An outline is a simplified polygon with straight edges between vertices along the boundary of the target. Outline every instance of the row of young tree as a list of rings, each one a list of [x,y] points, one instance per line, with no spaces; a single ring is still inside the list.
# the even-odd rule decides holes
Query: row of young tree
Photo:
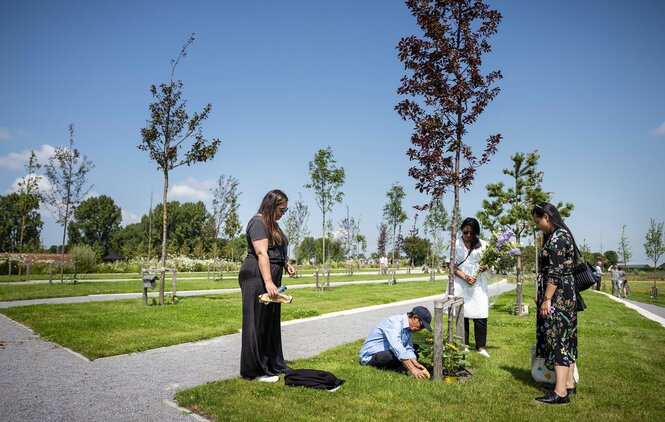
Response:
[[[401,117],[412,122],[414,129],[407,155],[416,164],[408,170],[417,190],[430,196],[430,200],[418,207],[422,211],[433,210],[442,204],[444,194],[452,193],[452,214],[441,219],[431,213],[426,216],[426,234],[431,235],[430,255],[441,255],[442,228],[450,228],[449,257],[454,255],[460,212],[460,190],[468,190],[473,182],[477,169],[490,160],[502,138],[500,134],[492,134],[485,140],[481,155],[476,155],[466,137],[468,130],[500,91],[495,83],[503,77],[499,70],[482,72],[482,56],[492,50],[488,39],[497,32],[502,15],[479,0],[446,0],[438,2],[407,0],[407,5],[422,30],[421,35],[402,38],[397,46],[399,59],[407,71],[397,91],[404,99],[394,108]],[[183,82],[173,79],[177,66],[194,40],[193,33],[172,62],[170,82],[149,87],[155,101],[149,105],[150,119],[141,131],[142,139],[139,149],[147,152],[164,176],[162,207],[154,210],[162,216],[161,226],[155,222],[155,230],[161,230],[161,258],[163,267],[168,249],[206,250],[206,239],[210,239],[210,250],[218,243],[213,241],[222,229],[213,211],[212,236],[201,236],[200,244],[190,238],[179,245],[177,233],[169,242],[169,207],[167,198],[170,172],[176,168],[213,159],[220,145],[219,139],[207,140],[202,134],[202,124],[212,110],[210,104],[190,118],[183,97]],[[521,243],[522,236],[532,236],[533,229],[524,217],[533,201],[550,198],[551,194],[542,191],[535,167],[537,153],[513,155],[514,167],[503,172],[512,179],[508,187],[501,182],[488,186],[488,198],[478,216],[488,228],[511,227]],[[73,126],[70,126],[70,148],[62,147],[62,155],[46,173],[55,188],[47,199],[58,207],[54,215],[63,228],[63,254],[68,223],[86,194],[85,175],[94,166],[73,147]],[[321,261],[329,260],[331,222],[329,216],[334,205],[342,202],[344,194],[341,189],[345,178],[344,169],[337,166],[329,147],[318,151],[309,166],[311,180],[304,186],[313,191],[322,216]],[[395,183],[388,193],[388,202],[384,208],[384,221],[379,228],[378,248],[382,253],[390,235],[393,261],[405,245],[419,245],[416,222],[406,238],[401,237],[401,225],[407,220],[404,211],[395,205],[405,197],[403,188]],[[36,245],[35,235],[42,223],[34,219],[30,224],[23,220],[14,241],[20,251],[27,245]],[[353,229],[360,223],[352,218],[347,214],[344,233],[346,252],[360,239]],[[86,242],[103,235],[86,230],[85,225],[77,222],[72,232]],[[148,250],[153,246],[153,213],[151,209],[148,225]],[[449,259],[449,294],[453,292],[454,262]],[[521,301],[521,263],[518,257],[518,302]],[[300,246],[306,236],[304,232],[289,236]],[[569,204],[559,204],[565,214],[573,209]],[[28,218],[30,211],[17,214],[18,219]],[[137,228],[135,239],[145,235]],[[25,207],[34,205],[35,200],[27,200]],[[411,258],[417,254],[407,247]]]

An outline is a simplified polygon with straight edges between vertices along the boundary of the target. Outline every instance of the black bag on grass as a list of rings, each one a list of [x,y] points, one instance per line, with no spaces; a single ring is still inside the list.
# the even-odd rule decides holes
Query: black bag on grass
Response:
[[[311,369],[297,369],[293,370],[287,370],[284,379],[286,386],[300,386],[330,391],[335,390],[341,386],[346,381],[342,379],[339,379],[331,373],[326,371]]]

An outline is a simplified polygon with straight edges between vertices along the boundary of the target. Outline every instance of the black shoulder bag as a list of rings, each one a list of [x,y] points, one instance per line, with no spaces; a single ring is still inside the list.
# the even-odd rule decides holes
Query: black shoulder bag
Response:
[[[599,282],[600,282],[600,276],[596,272],[594,268],[586,261],[581,253],[576,249],[576,254],[580,257],[582,262],[576,264],[573,268],[573,276],[576,288],[580,292],[584,291],[588,289]]]

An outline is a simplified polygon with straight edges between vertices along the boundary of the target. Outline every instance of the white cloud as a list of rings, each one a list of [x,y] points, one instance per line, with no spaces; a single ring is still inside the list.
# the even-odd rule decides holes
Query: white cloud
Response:
[[[660,126],[654,129],[649,133],[654,136],[658,136],[665,135],[665,122],[663,122]]]
[[[29,160],[31,150],[24,150],[20,152],[11,152],[5,156],[0,156],[0,168],[4,168],[10,170],[22,170]],[[47,163],[49,158],[55,153],[55,147],[44,143],[39,150],[34,150],[37,157],[37,162],[43,165]]]
[[[137,223],[140,222],[141,217],[138,215],[128,211],[122,210],[121,209],[122,217],[122,225],[123,227],[129,224]]]
[[[174,184],[169,191],[169,200],[192,201],[202,201],[206,202],[211,200],[212,196],[209,190],[214,186],[214,181],[208,180],[200,180],[190,177],[189,177],[183,182]]]
[[[7,140],[11,138],[9,129],[4,127],[0,127],[0,139],[5,140]]]
[[[50,190],[51,186],[49,181],[44,176],[40,176],[40,178],[37,185],[40,192],[45,192]],[[19,190],[19,182],[23,181],[25,177],[22,177],[15,179],[10,188],[5,191],[5,194],[16,192]]]

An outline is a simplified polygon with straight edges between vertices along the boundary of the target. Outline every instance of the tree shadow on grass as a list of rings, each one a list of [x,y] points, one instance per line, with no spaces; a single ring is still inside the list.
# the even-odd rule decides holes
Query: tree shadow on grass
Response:
[[[530,387],[539,388],[540,384],[533,380],[530,369],[521,367],[511,366],[506,366],[504,365],[499,367],[502,368],[500,369],[510,372],[515,379]]]

